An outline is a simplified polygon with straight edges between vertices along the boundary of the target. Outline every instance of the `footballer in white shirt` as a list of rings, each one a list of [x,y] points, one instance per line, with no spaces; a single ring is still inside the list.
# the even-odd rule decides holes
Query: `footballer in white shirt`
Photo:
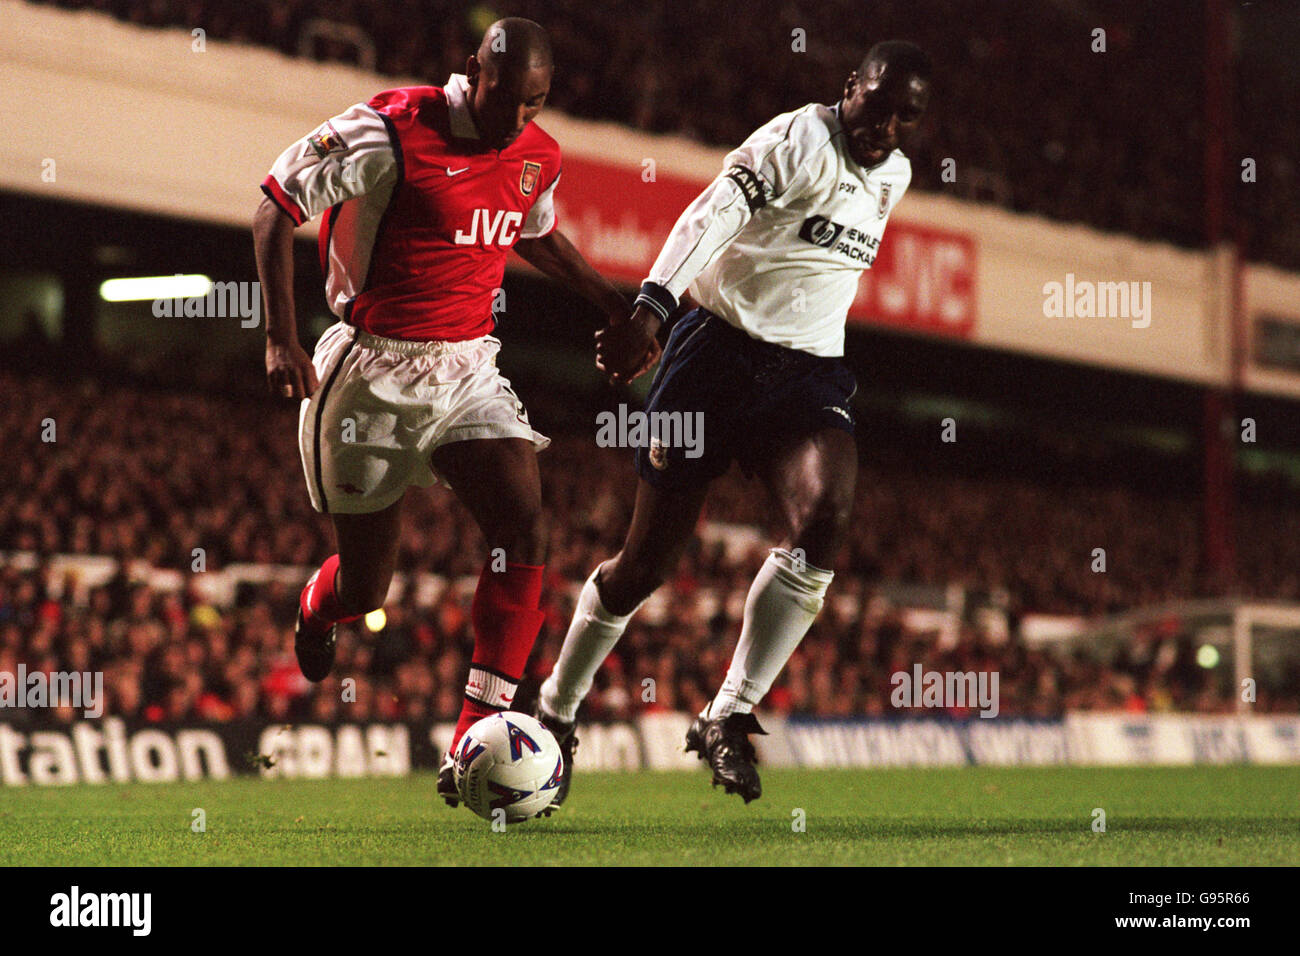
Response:
[[[645,409],[702,423],[703,435],[678,445],[652,428],[647,446],[636,448],[638,490],[632,522],[621,552],[595,569],[582,592],[555,668],[542,687],[537,715],[571,749],[577,710],[597,671],[641,603],[667,579],[691,538],[710,482],[736,462],[763,482],[778,505],[787,534],[756,575],[745,604],[741,634],[723,686],[688,730],[686,742],[713,770],[713,782],[749,802],[762,794],[751,734],[764,733],[752,713],[811,626],[833,576],[830,569],[847,536],[857,468],[851,400],[857,381],[842,360],[846,317],[862,274],[875,259],[888,219],[910,183],[911,165],[899,148],[902,138],[920,122],[931,95],[929,56],[911,42],[885,41],[872,47],[834,105],[810,104],[767,122],[726,158],[723,171],[681,215],[641,289],[633,315],[597,333],[597,364],[615,382],[631,381],[661,357],[655,335],[688,290],[699,305],[675,322]],[[567,798],[573,767],[569,760],[555,805]]]

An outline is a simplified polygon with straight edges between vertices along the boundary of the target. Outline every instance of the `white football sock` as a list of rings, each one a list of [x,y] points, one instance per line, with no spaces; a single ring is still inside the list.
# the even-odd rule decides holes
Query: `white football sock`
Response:
[[[620,638],[636,609],[626,615],[616,615],[608,611],[601,602],[596,582],[602,564],[592,574],[584,584],[558,659],[551,674],[542,685],[540,699],[544,712],[566,723],[573,723],[580,704],[590,690],[599,667]]]
[[[741,634],[722,688],[705,711],[705,716],[713,720],[734,713],[749,713],[765,695],[807,632],[823,604],[825,594],[833,577],[833,572],[812,567],[786,549],[773,549],[756,576],[746,599]]]

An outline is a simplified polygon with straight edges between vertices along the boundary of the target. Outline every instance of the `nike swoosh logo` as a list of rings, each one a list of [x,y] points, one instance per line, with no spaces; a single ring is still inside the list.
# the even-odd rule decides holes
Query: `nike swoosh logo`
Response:
[[[465,167],[457,170],[453,170],[449,167],[447,167],[446,170],[448,176],[454,176],[466,171],[471,167]]]

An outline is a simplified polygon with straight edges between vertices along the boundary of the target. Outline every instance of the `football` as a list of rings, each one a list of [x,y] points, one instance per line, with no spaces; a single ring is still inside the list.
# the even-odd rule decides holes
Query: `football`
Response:
[[[455,750],[455,779],[460,798],[473,812],[488,820],[500,819],[495,813],[503,810],[505,822],[518,822],[535,816],[547,808],[557,792],[563,767],[562,755],[555,737],[536,719],[523,713],[506,711],[479,720],[465,732]]]

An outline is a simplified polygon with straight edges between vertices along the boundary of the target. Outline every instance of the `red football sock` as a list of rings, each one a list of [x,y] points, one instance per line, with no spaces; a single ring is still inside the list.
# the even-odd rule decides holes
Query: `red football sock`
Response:
[[[475,635],[475,645],[464,701],[455,732],[453,748],[467,728],[478,720],[495,712],[510,709],[520,680],[545,616],[538,608],[542,587],[544,566],[508,563],[504,572],[493,571],[489,562],[482,571],[472,604],[471,618]]]
[[[345,623],[359,619],[362,615],[349,614],[343,609],[337,594],[337,573],[339,565],[339,555],[335,554],[330,556],[308,581],[300,596],[300,606],[306,619],[326,623]]]

